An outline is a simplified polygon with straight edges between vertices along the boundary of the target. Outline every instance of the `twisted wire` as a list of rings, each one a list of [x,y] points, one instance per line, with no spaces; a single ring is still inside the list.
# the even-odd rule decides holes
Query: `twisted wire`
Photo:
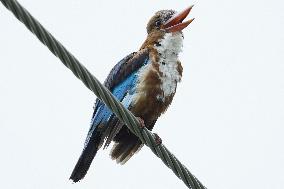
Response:
[[[150,132],[147,128],[141,128],[139,122],[135,116],[128,110],[118,101],[116,99],[109,90],[104,87],[72,54],[58,41],[54,37],[24,8],[15,0],[0,0],[4,6],[14,14],[16,18],[24,24],[32,33],[36,35],[41,42],[48,47],[51,52],[60,59],[63,64],[72,71],[74,75],[84,83],[87,88],[88,88],[112,110],[119,119],[125,123],[130,130],[132,132],[146,145],[151,149],[154,154],[162,160],[164,164],[168,167],[174,172],[176,176],[182,180],[188,188],[193,189],[206,189],[197,178],[193,175],[190,172],[163,144],[157,145],[155,139],[155,135]]]

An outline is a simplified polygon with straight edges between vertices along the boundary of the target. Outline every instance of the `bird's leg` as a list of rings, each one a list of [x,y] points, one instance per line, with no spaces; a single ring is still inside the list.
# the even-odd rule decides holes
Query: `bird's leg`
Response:
[[[145,124],[144,120],[140,117],[136,117],[140,124],[139,125],[141,129],[144,129],[145,125]]]
[[[159,137],[157,133],[153,133],[155,138],[156,145],[158,146],[162,143],[162,139]]]

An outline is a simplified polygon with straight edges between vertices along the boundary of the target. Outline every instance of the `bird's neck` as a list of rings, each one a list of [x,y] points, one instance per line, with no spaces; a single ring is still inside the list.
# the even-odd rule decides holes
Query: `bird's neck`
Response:
[[[154,44],[154,48],[157,50],[158,54],[158,56],[162,59],[175,60],[179,59],[178,58],[179,53],[182,51],[183,43],[183,37],[182,33],[166,33],[163,37]]]
[[[157,33],[153,33],[149,34],[147,38],[140,49],[140,50],[145,49],[149,49],[150,53],[155,55],[159,59],[164,59],[177,60],[178,58],[178,54],[182,51],[183,41],[183,35],[181,32],[171,33],[167,33],[155,32]]]

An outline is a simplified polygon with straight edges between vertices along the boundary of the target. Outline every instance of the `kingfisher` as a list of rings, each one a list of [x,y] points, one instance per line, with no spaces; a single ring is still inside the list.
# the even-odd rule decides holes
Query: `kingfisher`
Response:
[[[182,30],[188,26],[194,19],[184,21],[191,10],[193,5],[178,13],[173,10],[161,10],[155,13],[149,21],[147,25],[147,37],[139,50],[128,55],[116,64],[110,72],[104,83],[105,87],[110,90],[115,97],[138,118],[142,127],[152,130],[157,120],[167,109],[171,103],[176,92],[177,84],[181,80],[183,69],[181,63],[177,57],[182,50],[184,36]],[[86,139],[84,144],[84,148],[74,169],[70,177],[73,182],[77,182],[84,178],[97,152],[101,147],[106,148],[113,142],[113,145],[110,154],[111,158],[120,164],[124,164],[136,153],[142,148],[143,144],[140,139],[131,132],[124,123],[119,120],[112,112],[101,100],[97,99],[94,106],[94,112],[91,121],[91,125]],[[156,134],[157,144],[161,143],[161,139]]]

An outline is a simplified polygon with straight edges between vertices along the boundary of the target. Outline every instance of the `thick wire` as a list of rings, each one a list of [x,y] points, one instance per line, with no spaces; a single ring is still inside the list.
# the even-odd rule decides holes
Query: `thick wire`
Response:
[[[111,109],[120,120],[124,122],[127,126],[135,135],[139,137],[141,141],[149,147],[155,155],[159,157],[164,163],[168,167],[174,172],[176,176],[184,182],[188,188],[195,189],[206,189],[197,178],[191,174],[187,168],[166,148],[163,144],[157,145],[154,135],[150,131],[145,128],[141,129],[139,122],[133,114],[128,110],[112,95],[110,91],[103,86],[71,53],[46,30],[32,15],[15,0],[1,0],[4,6],[12,12],[16,16],[18,20],[22,22],[31,32],[35,34],[40,41],[48,47],[51,52],[61,60],[63,64],[71,70],[75,76],[81,80],[86,86],[88,88]]]

